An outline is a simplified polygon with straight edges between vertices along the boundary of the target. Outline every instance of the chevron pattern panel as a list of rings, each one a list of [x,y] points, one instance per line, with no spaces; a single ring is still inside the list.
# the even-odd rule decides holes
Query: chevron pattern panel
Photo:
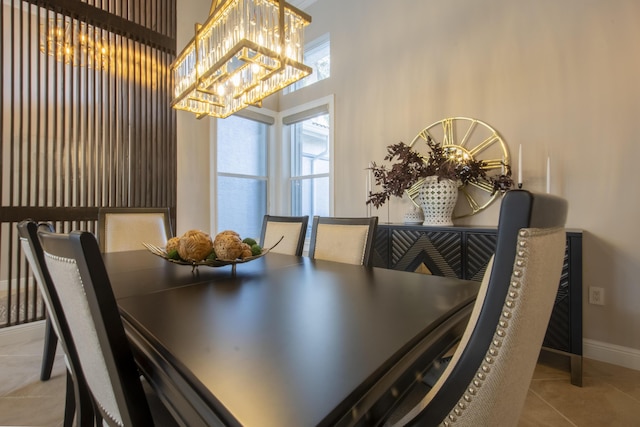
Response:
[[[389,268],[389,228],[378,228],[374,241],[373,246],[373,260],[372,262],[374,267]]]
[[[391,268],[399,270],[420,272],[448,277],[461,277],[462,269],[462,257],[461,234],[449,231],[423,231],[415,229],[393,229],[391,233]]]
[[[466,244],[466,252],[465,273],[464,278],[469,280],[482,281],[488,263],[495,250],[497,242],[497,233],[467,233]]]
[[[570,268],[569,259],[569,246],[567,246],[559,286],[549,324],[543,343],[544,346],[567,352],[571,351],[571,300],[569,274]]]
[[[497,240],[496,229],[488,229],[456,227],[448,228],[396,225],[379,225],[375,243],[374,266],[451,277],[458,277],[481,282],[488,262],[495,251]],[[555,303],[543,345],[548,348],[578,355],[582,355],[582,254],[582,234],[578,232],[568,232],[564,263]]]
[[[549,324],[544,340],[543,345],[557,350],[569,352],[571,340],[571,302],[569,272],[569,243],[567,243],[560,282]],[[498,236],[494,233],[467,233],[466,246],[465,279],[481,281],[483,277],[490,258],[495,251]]]

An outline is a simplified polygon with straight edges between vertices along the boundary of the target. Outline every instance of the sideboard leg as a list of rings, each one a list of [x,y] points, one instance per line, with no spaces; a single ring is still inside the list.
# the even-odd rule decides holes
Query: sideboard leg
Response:
[[[582,367],[583,359],[582,355],[570,355],[571,383],[576,386],[582,387],[583,383],[582,378],[583,380],[583,365]]]

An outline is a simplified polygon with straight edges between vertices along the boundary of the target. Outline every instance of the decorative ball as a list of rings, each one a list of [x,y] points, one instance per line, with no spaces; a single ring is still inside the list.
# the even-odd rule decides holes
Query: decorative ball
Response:
[[[240,234],[232,230],[226,230],[217,234],[216,237],[220,236],[229,235],[235,236],[239,238],[240,238]]]
[[[234,260],[240,257],[243,251],[243,243],[238,233],[228,230],[220,233],[214,238],[213,247],[218,258],[224,260]]]
[[[181,258],[188,261],[200,261],[205,259],[213,250],[213,244],[210,237],[207,233],[197,230],[189,230],[180,237],[178,248],[178,252]]]
[[[262,253],[262,249],[259,244],[255,244],[251,246],[252,255],[255,256],[259,255]]]
[[[167,242],[165,249],[168,254],[174,250],[178,251],[177,250],[179,245],[180,239],[180,237],[171,237]]]
[[[244,259],[252,256],[253,255],[252,253],[251,246],[247,243],[242,242],[242,252],[240,256],[241,259]]]
[[[253,246],[253,245],[257,244],[256,240],[252,238],[248,237],[244,239],[243,238],[243,243],[245,243],[249,245],[249,246]]]

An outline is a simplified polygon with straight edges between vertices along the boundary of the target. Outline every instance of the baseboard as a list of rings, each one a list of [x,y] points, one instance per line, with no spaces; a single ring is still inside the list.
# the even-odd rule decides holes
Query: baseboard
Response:
[[[43,339],[44,333],[45,321],[41,320],[24,324],[2,328],[0,328],[0,348],[4,345],[11,345],[26,342],[37,339]]]
[[[640,371],[640,350],[630,348],[607,343],[588,339],[583,339],[583,355],[584,357]]]
[[[3,280],[0,280],[0,291],[2,291],[7,292],[9,287],[9,280],[5,279],[1,279]],[[20,283],[23,287],[25,282],[26,278],[22,277],[17,279],[12,280],[13,286],[12,284],[12,288],[15,290],[18,283]]]

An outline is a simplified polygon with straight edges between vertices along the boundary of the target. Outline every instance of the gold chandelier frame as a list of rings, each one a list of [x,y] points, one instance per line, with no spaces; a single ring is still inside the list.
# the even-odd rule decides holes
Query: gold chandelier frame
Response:
[[[193,112],[200,118],[209,115],[215,117],[224,118],[250,105],[261,105],[261,101],[267,96],[310,74],[313,70],[302,63],[304,50],[303,28],[311,22],[311,17],[283,0],[213,0],[209,17],[203,25],[196,24],[194,36],[173,63],[174,91],[173,108]]]

